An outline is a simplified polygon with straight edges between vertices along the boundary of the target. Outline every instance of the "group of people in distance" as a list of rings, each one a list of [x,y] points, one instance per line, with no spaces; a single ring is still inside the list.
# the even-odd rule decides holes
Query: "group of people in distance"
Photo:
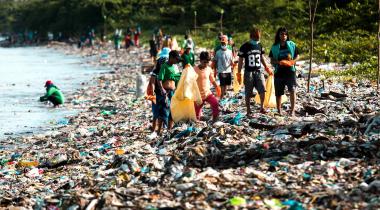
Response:
[[[201,52],[199,56],[200,63],[196,65],[193,52],[194,41],[185,39],[182,49],[182,56],[178,50],[171,50],[169,46],[164,44],[160,52],[155,66],[151,74],[147,92],[148,96],[155,96],[156,100],[152,105],[153,119],[152,134],[147,137],[152,139],[162,134],[162,129],[164,125],[170,130],[173,125],[170,113],[170,103],[181,74],[177,64],[182,62],[182,66],[191,65],[198,76],[197,83],[202,99],[202,104],[194,104],[197,119],[200,120],[202,108],[205,102],[209,103],[212,111],[212,122],[218,121],[220,110],[219,99],[227,97],[226,93],[228,88],[232,83],[232,77],[236,76],[239,83],[242,83],[242,70],[244,66],[245,102],[247,110],[247,117],[251,117],[252,111],[250,105],[250,101],[253,96],[253,89],[255,88],[259,94],[261,103],[260,112],[264,114],[268,111],[263,107],[265,94],[265,82],[263,66],[267,74],[274,76],[274,82],[277,108],[278,114],[282,115],[281,104],[281,99],[285,92],[285,87],[287,87],[290,94],[291,107],[288,114],[295,116],[296,90],[297,83],[296,80],[295,63],[299,58],[299,51],[296,45],[289,37],[288,30],[284,27],[279,28],[275,36],[275,41],[270,50],[269,55],[271,61],[271,65],[266,62],[263,56],[266,52],[260,42],[261,32],[259,28],[253,27],[250,32],[250,40],[242,45],[237,54],[238,60],[229,43],[229,39],[226,35],[220,34],[218,44],[215,48],[214,55],[206,51]],[[236,75],[231,75],[236,64],[238,66]],[[211,85],[215,87],[215,95],[211,90]],[[219,86],[216,81],[216,76],[219,80]]]

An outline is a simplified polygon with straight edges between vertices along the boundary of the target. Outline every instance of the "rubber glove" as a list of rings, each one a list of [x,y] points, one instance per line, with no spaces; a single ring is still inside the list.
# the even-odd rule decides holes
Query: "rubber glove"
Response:
[[[270,75],[273,75],[273,70],[272,72],[271,68],[267,67],[265,68],[266,72]]]
[[[216,86],[215,91],[216,89],[216,95],[217,97],[221,97],[221,90],[220,86]]]
[[[238,72],[236,73],[237,79],[237,80],[240,86],[242,80],[241,75],[242,74]]]
[[[145,95],[146,100],[150,100],[151,101],[155,104],[156,104],[156,96],[154,95],[147,95],[146,97]]]
[[[280,66],[290,67],[295,65],[295,61],[293,60],[281,60],[279,63]]]

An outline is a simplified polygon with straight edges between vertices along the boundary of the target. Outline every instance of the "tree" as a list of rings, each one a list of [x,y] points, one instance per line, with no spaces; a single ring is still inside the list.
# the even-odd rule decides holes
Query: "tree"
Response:
[[[316,11],[318,3],[318,0],[315,0],[317,1],[313,3],[313,0],[309,0],[309,14],[310,32],[310,55],[309,62],[310,60],[309,67],[308,81],[307,86],[308,92],[310,92],[310,80],[311,76],[313,55],[314,41],[314,23]]]

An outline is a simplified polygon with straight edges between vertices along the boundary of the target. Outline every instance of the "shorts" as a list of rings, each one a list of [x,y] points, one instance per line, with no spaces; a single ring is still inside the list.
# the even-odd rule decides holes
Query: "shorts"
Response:
[[[285,87],[285,86],[287,87],[289,92],[294,92],[296,89],[297,85],[296,81],[296,77],[295,76],[293,77],[286,78],[278,77],[274,77],[275,94],[276,96],[280,96],[284,95]]]
[[[232,84],[232,74],[230,73],[219,73],[220,86],[228,86]]]
[[[162,121],[166,124],[164,125],[168,126],[169,119],[171,119],[170,107],[171,99],[174,94],[174,90],[166,90],[167,92],[167,94],[163,96],[161,95],[156,96],[157,114],[157,119],[163,120]]]
[[[52,95],[47,98],[49,102],[50,101],[55,106],[62,104],[62,101],[57,97],[53,95]]]
[[[159,114],[158,109],[158,105],[154,103],[152,103],[152,110],[153,120],[159,119],[158,118],[158,112]]]
[[[245,91],[246,97],[253,97],[253,88],[257,88],[256,89],[259,94],[264,93],[265,93],[265,80],[264,75],[262,71],[245,71],[244,74],[244,79]]]

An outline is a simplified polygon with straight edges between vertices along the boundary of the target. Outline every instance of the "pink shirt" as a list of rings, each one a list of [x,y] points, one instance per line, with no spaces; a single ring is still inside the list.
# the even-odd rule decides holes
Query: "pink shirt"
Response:
[[[210,89],[211,87],[211,82],[213,83],[215,82],[215,78],[213,76],[212,70],[211,68],[207,66],[206,68],[201,70],[198,66],[195,66],[194,69],[198,76],[197,81],[198,88],[200,92],[202,99],[203,100],[207,98],[212,93]]]

